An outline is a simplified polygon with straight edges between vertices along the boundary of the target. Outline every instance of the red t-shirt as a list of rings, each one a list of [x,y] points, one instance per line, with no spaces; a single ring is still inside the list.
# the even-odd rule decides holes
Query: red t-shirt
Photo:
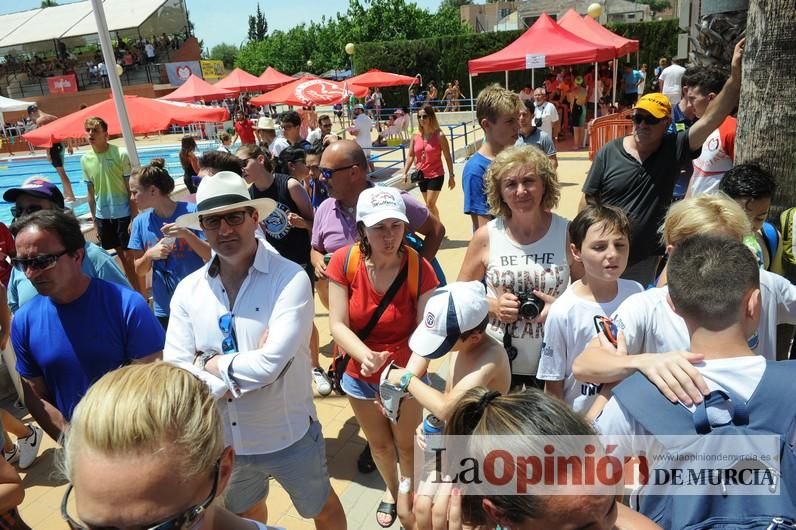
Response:
[[[15,254],[15,244],[13,236],[8,228],[5,224],[0,222],[0,251],[9,257]],[[7,288],[12,268],[10,264],[4,258],[0,263],[0,281],[3,285]]]
[[[242,144],[256,144],[255,133],[251,122],[247,118],[242,122],[235,122],[234,127],[237,134],[240,138]]]
[[[346,372],[349,376],[371,383],[378,384],[382,370],[392,361],[404,368],[412,354],[408,345],[409,339],[417,324],[417,299],[411,294],[408,279],[403,284],[364,343],[373,351],[391,351],[391,357],[378,372],[368,377],[362,376],[360,372],[361,364],[352,358],[347,367]],[[354,332],[365,327],[381,301],[383,295],[376,292],[370,283],[363,256],[359,263],[358,270],[351,285],[347,280],[344,267],[349,246],[345,246],[334,252],[326,270],[326,275],[333,281],[348,288],[349,292],[349,326]],[[419,291],[421,295],[437,287],[438,282],[433,268],[427,260],[421,258]],[[409,258],[404,254],[404,263]]]

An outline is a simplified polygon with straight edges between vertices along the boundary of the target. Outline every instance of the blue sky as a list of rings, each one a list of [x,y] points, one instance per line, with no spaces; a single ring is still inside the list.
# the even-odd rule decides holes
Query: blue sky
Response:
[[[195,28],[196,35],[209,47],[222,42],[238,44],[245,40],[248,28],[248,16],[256,10],[256,0],[186,0]],[[323,15],[330,16],[347,10],[349,0],[292,0],[288,2],[281,0],[261,0],[260,5],[269,24],[269,32],[276,29],[285,30],[303,22],[309,22],[313,20],[320,20]],[[41,0],[0,0],[0,14],[37,8],[41,5]],[[414,0],[420,7],[432,10],[438,9],[440,0]],[[71,3],[71,0],[60,0],[59,3]]]

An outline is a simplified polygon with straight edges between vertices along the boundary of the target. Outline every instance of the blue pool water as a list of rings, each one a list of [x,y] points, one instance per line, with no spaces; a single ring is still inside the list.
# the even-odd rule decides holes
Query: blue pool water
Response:
[[[59,175],[46,158],[26,159],[18,155],[7,161],[0,160],[0,221],[8,225],[12,220],[10,209],[12,205],[1,200],[2,196],[8,189],[17,187],[25,180],[34,175],[42,175],[62,189]],[[146,164],[154,158],[160,157],[166,159],[166,167],[175,180],[181,180],[183,173],[179,160],[180,147],[176,145],[139,148],[138,153],[142,165]],[[73,155],[65,154],[64,166],[76,196],[86,196],[86,186],[83,179],[80,163],[81,154],[77,152]],[[89,212],[88,204],[82,204],[74,210],[78,216]],[[197,154],[204,150],[214,148],[212,144],[206,143],[200,145]],[[85,152],[86,147],[80,149]]]

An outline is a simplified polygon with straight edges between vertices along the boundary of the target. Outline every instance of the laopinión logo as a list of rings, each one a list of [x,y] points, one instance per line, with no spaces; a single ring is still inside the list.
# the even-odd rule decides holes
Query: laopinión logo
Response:
[[[779,437],[772,435],[748,436],[594,436],[438,436],[425,450],[415,449],[415,476],[426,482],[442,481],[444,477],[456,483],[464,495],[601,495],[633,492],[644,495],[779,495]]]

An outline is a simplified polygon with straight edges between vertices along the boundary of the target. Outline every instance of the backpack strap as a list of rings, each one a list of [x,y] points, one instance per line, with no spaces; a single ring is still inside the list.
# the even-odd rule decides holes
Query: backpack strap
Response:
[[[776,255],[779,244],[779,234],[776,228],[772,224],[767,221],[765,221],[762,226],[761,230],[761,234],[768,251],[770,259],[773,262]]]
[[[626,379],[612,390],[614,397],[620,403],[625,411],[646,430],[655,436],[664,435],[674,435],[697,434],[693,416],[689,410],[679,403],[671,403],[642,373],[638,372]]]
[[[353,243],[348,249],[344,263],[343,268],[344,273],[350,286],[352,284],[358,271],[358,268],[361,257],[361,251],[358,243]]]
[[[418,252],[413,248],[405,244],[404,248],[407,253],[408,276],[407,277],[408,285],[410,292],[415,300],[419,299],[419,293],[422,267],[420,265],[420,257]]]

